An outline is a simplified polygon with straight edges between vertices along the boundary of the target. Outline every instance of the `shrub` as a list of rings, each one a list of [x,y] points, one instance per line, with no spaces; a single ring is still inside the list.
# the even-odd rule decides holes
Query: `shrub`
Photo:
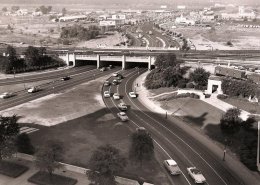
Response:
[[[223,94],[219,94],[218,93],[217,98],[222,100],[223,99],[227,99],[229,97],[227,95]]]
[[[181,79],[180,81],[179,79],[178,86],[180,88],[186,88],[186,80],[185,79]]]
[[[205,94],[205,98],[210,98],[212,96],[209,94]]]
[[[195,99],[200,99],[200,96],[196,94],[194,96]]]
[[[190,82],[186,84],[186,88],[194,88],[194,84],[191,82]]]

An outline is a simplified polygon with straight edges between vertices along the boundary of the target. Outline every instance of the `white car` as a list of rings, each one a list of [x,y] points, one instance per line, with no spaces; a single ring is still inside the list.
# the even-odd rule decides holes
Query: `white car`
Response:
[[[106,98],[110,97],[110,92],[108,91],[104,91],[104,97]]]
[[[188,174],[193,178],[195,183],[205,183],[206,181],[205,177],[203,176],[200,170],[199,170],[195,167],[189,167],[188,169],[187,167]]]
[[[119,73],[116,72],[112,74],[113,77],[117,77]]]
[[[137,96],[138,95],[134,92],[129,92],[129,96],[132,98],[136,98]]]
[[[114,100],[119,100],[120,99],[120,95],[118,93],[114,93],[113,96]]]
[[[127,109],[127,105],[126,104],[122,102],[123,103],[118,104],[118,108],[123,111],[126,111]]]
[[[33,93],[39,91],[39,89],[35,87],[32,87],[28,89],[28,93]]]
[[[116,115],[122,120],[120,121],[128,121],[129,119],[125,112],[120,112]]]
[[[0,97],[1,98],[3,99],[12,97],[13,95],[14,97],[14,94],[10,92],[5,92],[1,94]]]
[[[180,169],[175,161],[171,159],[166,160],[164,161],[164,165],[168,171],[169,171],[171,175],[179,175],[181,173]]]

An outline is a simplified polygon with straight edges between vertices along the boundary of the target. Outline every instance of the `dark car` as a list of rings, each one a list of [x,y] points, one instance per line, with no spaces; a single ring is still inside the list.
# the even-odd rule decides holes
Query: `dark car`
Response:
[[[66,77],[62,77],[61,80],[66,81],[72,78],[68,76],[64,76]]]

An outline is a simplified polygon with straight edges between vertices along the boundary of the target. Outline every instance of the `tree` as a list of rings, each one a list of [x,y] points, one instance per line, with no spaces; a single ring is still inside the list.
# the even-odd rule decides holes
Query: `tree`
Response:
[[[62,144],[58,141],[53,140],[49,140],[41,147],[40,147],[36,153],[36,165],[41,171],[45,171],[49,173],[50,177],[52,176],[53,172],[61,166],[59,162],[60,161],[63,159],[63,148]]]
[[[19,126],[17,122],[18,119],[16,115],[14,115],[10,117],[6,117],[0,116],[0,160],[11,157],[13,153],[15,153],[16,150],[15,145],[15,139],[19,132]]]
[[[153,140],[148,132],[136,132],[134,133],[133,133],[131,138],[132,140],[129,154],[129,158],[134,160],[135,161],[140,162],[140,164],[142,167],[143,161],[147,161],[151,160],[154,156],[154,149]]]
[[[242,121],[240,117],[239,116],[241,112],[242,111],[237,108],[230,108],[232,109],[228,109],[227,111],[222,117],[220,121],[220,127],[223,133],[228,135],[232,135],[238,132],[240,129]]]
[[[35,149],[31,143],[31,141],[28,135],[29,134],[23,133],[19,135],[18,135],[16,139],[16,143],[17,151],[23,153],[30,154],[30,155],[34,154],[35,150]]]
[[[7,12],[8,11],[7,7],[3,7],[2,10],[3,12]]]
[[[26,50],[24,54],[25,54],[25,61],[28,67],[29,66],[36,66],[40,56],[39,54],[39,50],[35,47],[31,46],[29,46]]]
[[[205,69],[198,67],[200,68],[196,68],[190,75],[190,80],[193,81],[200,86],[206,86],[208,82],[208,77],[209,79],[210,73],[206,71],[205,70]]]
[[[62,12],[61,10],[63,17],[67,12],[66,8],[62,8]]]
[[[89,161],[89,166],[91,170],[91,171],[86,172],[88,177],[94,185],[112,185],[116,184],[114,176],[123,170],[127,163],[125,158],[121,155],[119,150],[111,145],[108,144],[103,146],[98,147],[96,151],[94,151]]]
[[[14,13],[15,12],[19,10],[21,8],[18,6],[12,6],[11,9]]]
[[[158,68],[162,69],[166,68],[170,66],[175,66],[180,64],[181,62],[177,60],[177,59],[175,54],[170,54],[170,53],[168,54],[161,54],[156,57],[155,66]]]
[[[9,58],[10,63],[14,64],[17,60],[16,51],[12,46],[8,45],[7,50],[6,48],[6,53],[8,56],[8,60]]]

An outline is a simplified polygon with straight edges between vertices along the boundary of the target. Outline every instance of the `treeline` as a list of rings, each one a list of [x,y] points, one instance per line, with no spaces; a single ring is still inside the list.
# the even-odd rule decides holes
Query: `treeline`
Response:
[[[149,89],[156,89],[162,87],[170,87],[189,88],[193,88],[202,90],[206,89],[208,79],[210,75],[210,73],[205,71],[203,68],[198,68],[190,74],[188,78],[184,76],[187,73],[188,67],[181,67],[181,65],[182,61],[178,61],[175,55],[176,54],[161,54],[156,58],[155,65],[155,69],[152,70],[147,76],[145,82],[145,86]]]
[[[46,7],[43,5],[38,8],[36,8],[35,12],[42,12],[42,14],[47,14],[51,12],[52,8],[52,6],[48,6]]]
[[[23,72],[39,70],[56,67],[63,66],[66,64],[61,60],[55,57],[51,57],[47,55],[46,54],[46,48],[42,47],[38,48],[31,46],[28,47],[24,53],[24,57],[22,58],[17,56],[16,51],[12,46],[8,46],[6,50],[6,56],[1,56],[0,59],[0,71],[7,74],[14,73],[19,73]]]
[[[75,24],[75,25],[67,27],[63,27],[61,30],[60,38],[63,39],[73,39],[86,40],[95,39],[99,34],[99,28],[96,26],[90,26],[87,28],[84,27],[80,25]]]

